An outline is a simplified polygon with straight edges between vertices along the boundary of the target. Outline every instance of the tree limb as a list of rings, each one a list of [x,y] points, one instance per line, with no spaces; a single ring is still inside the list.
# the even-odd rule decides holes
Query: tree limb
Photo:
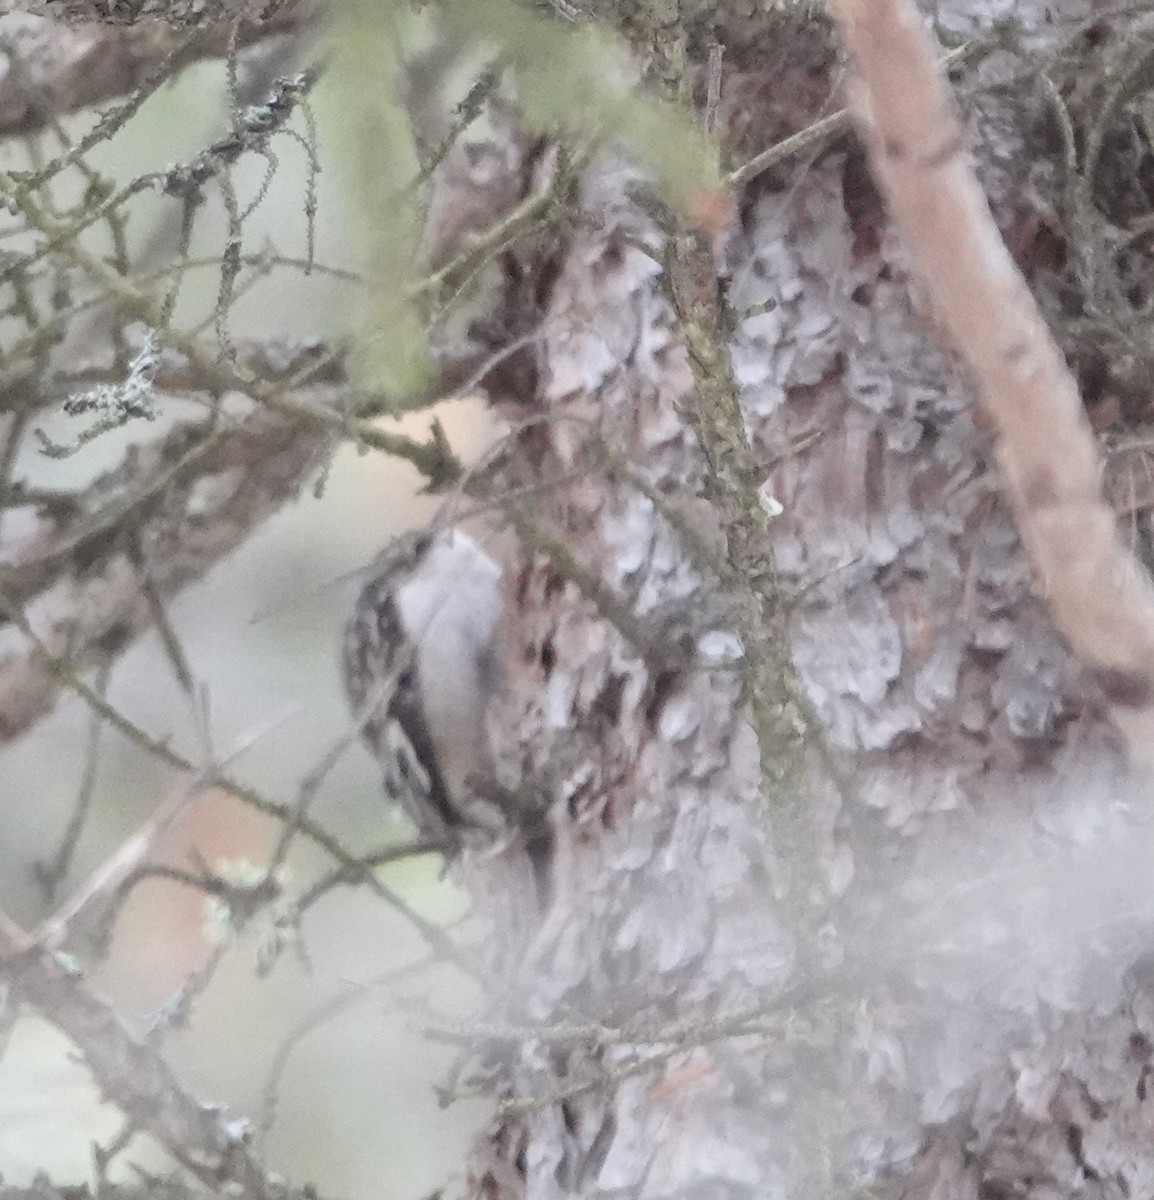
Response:
[[[293,496],[316,463],[329,437],[321,427],[259,410],[234,426],[211,430],[205,426],[181,426],[151,446],[137,448],[95,491],[119,500],[84,508],[99,519],[90,527],[56,526],[15,562],[0,566],[0,584],[9,597],[26,605],[27,615],[43,643],[79,671],[118,655],[152,624],[152,609],[133,557],[133,541],[142,549],[152,587],[167,597],[199,578],[246,539],[255,527]],[[0,744],[15,739],[51,709],[62,684],[57,672],[17,632],[14,642],[0,636]]]
[[[0,69],[0,138],[23,136],[45,127],[50,116],[59,116],[135,91],[162,65],[174,76],[194,61],[226,54],[233,23],[220,17],[215,24],[206,17],[196,26],[183,28],[154,21],[117,26],[114,20],[100,15],[110,7],[101,0],[83,3],[16,5],[22,9],[0,18],[0,41],[20,64],[19,71]],[[299,2],[260,3],[234,2],[201,6],[206,14],[223,7],[249,10],[253,16],[241,22],[236,44],[240,47],[299,28],[303,24],[302,6]],[[84,13],[89,21],[104,21],[104,25],[80,23]],[[166,11],[188,6],[163,4]]]
[[[893,219],[912,250],[942,328],[967,365],[981,401],[998,433],[998,457],[1006,488],[1043,597],[1055,623],[1100,684],[1136,759],[1154,762],[1154,589],[1117,535],[1114,514],[1102,497],[1100,457],[1075,380],[999,234],[966,149],[965,135],[939,71],[921,17],[911,0],[835,0],[833,8],[854,65],[852,104]]]
[[[147,1040],[133,1033],[107,1004],[90,990],[79,972],[65,958],[48,952],[5,915],[0,913],[0,974],[16,995],[45,1015],[76,1044],[93,1076],[107,1098],[120,1107],[133,1126],[153,1135],[174,1158],[209,1186],[231,1181],[241,1184],[246,1195],[254,1197],[288,1196],[290,1190],[273,1183],[245,1146],[243,1129],[232,1130],[213,1107],[196,1101],[184,1089],[157,1049]]]

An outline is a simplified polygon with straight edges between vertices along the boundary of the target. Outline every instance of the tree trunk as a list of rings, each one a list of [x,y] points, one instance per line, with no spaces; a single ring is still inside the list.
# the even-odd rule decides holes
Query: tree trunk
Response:
[[[116,716],[75,674],[109,661],[163,613],[161,602],[207,570],[291,495],[341,437],[410,460],[433,485],[498,496],[520,542],[507,556],[506,688],[490,720],[503,787],[545,806],[551,851],[535,881],[515,850],[465,855],[459,870],[491,932],[492,1008],[468,1034],[459,1087],[502,1098],[471,1165],[470,1191],[494,1199],[524,1196],[1042,1198],[1154,1196],[1154,1145],[1146,1112],[1154,1017],[1145,926],[1152,843],[1143,784],[1108,713],[1134,681],[1081,666],[1056,631],[1045,605],[1056,580],[1034,581],[995,459],[997,447],[843,113],[844,64],[824,16],[740,0],[553,0],[534,6],[574,22],[609,24],[637,50],[633,64],[651,90],[687,101],[728,157],[727,186],[674,201],[623,144],[588,157],[557,243],[520,236],[564,196],[522,197],[581,158],[511,131],[505,96],[491,106],[490,143],[455,148],[440,166],[412,295],[436,299],[481,276],[467,320],[431,339],[444,361],[429,396],[481,377],[514,432],[500,460],[467,477],[438,429],[423,443],[373,424],[398,398],[350,382],[342,346],[271,357],[225,338],[240,249],[238,214],[223,258],[215,343],[171,325],[171,309],[75,232],[5,175],[31,251],[5,268],[18,274],[55,254],[128,327],[153,328],[169,356],[149,363],[148,386],[250,400],[243,421],[183,426],[62,505],[58,496],[20,497],[5,448],[0,500],[36,510],[36,538],[0,572],[0,741],[23,734],[66,687]],[[980,181],[1010,253],[1049,315],[1103,441],[1109,497],[1131,532],[1148,532],[1149,249],[1154,146],[1146,104],[1151,23],[1138,7],[1104,18],[1094,0],[1021,1],[1002,25],[1003,6],[936,2],[933,27],[950,62]],[[308,21],[295,3],[169,5],[180,34],[133,23],[166,5],[28,0],[32,11],[113,21],[115,34],[9,15],[3,29],[26,71],[0,73],[0,137],[41,129],[53,115],[138,88],[121,116],[178,65]],[[291,1198],[237,1126],[186,1092],[153,1041],[116,1018],[49,938],[29,936],[0,914],[0,981],[68,1031],[104,1092],[208,1189]],[[235,101],[231,130],[192,163],[137,180],[184,202],[190,223],[205,184],[266,147],[312,86],[308,71],[259,104]],[[5,438],[19,445],[27,416],[57,403],[48,322],[12,370]],[[309,781],[297,806],[271,802],[213,772],[212,779],[322,847],[335,863],[330,880],[381,886],[373,871],[305,813]],[[477,12],[512,19],[503,6],[460,0],[449,58],[459,65]],[[281,896],[271,873],[258,895],[205,876],[215,895],[256,908]],[[201,784],[196,764],[128,726],[138,745]],[[450,938],[425,920],[419,927],[439,953]],[[527,71],[525,46],[497,59]]]
[[[702,500],[707,463],[693,430],[694,378],[662,277],[665,233],[630,197],[639,175],[624,160],[604,160],[582,179],[579,228],[566,245],[548,303],[537,387],[516,416],[531,419],[509,473],[519,482],[569,480],[545,491],[541,517],[658,639],[684,634],[697,648],[691,664],[657,656],[612,626],[551,557],[525,557],[509,592],[518,604],[510,697],[500,717],[508,772],[549,795],[558,831],[552,904],[541,925],[512,951],[520,965],[491,1042],[507,1100],[473,1166],[481,1193],[772,1196],[853,1194],[968,1197],[1150,1195],[1154,1156],[1144,1112],[1154,1015],[1139,967],[1150,838],[1103,702],[1056,634],[1037,593],[993,464],[993,440],[927,309],[853,137],[842,136],[762,173],[745,187],[716,271],[735,321],[729,351],[752,449],[768,483],[767,532],[788,611],[792,662],[845,778],[835,789],[816,762],[802,799],[762,785],[755,736],[734,665],[738,653],[704,560],[731,534]],[[1052,121],[1033,73],[1086,31],[1092,5],[1018,5],[1019,31],[963,71],[959,92],[981,180],[1007,244],[1041,296],[1055,302],[1054,241],[1066,238],[1043,199],[1060,187]],[[712,31],[726,48],[718,122],[741,162],[837,105],[840,71],[824,26],[786,22],[760,41],[738,20]],[[819,922],[797,923],[782,861],[807,839],[830,903]],[[991,14],[940,5],[939,30],[978,36]],[[703,71],[711,33],[683,10],[683,46]],[[482,888],[499,936],[510,895]],[[631,466],[572,478],[578,467],[616,462],[605,446]]]

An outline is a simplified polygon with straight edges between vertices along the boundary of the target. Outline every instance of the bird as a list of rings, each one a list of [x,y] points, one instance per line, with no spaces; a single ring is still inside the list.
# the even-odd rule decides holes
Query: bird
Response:
[[[362,737],[383,770],[385,794],[409,816],[422,836],[451,845],[459,844],[465,830],[493,824],[493,808],[473,785],[495,778],[485,715],[503,677],[498,643],[502,612],[502,569],[468,534],[454,527],[408,533],[390,543],[369,566],[345,628],[342,657],[345,692]]]

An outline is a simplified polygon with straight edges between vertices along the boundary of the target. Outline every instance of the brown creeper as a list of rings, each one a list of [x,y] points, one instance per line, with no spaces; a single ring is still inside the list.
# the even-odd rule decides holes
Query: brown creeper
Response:
[[[373,563],[346,628],[343,659],[344,681],[349,701],[368,746],[383,767],[386,794],[401,805],[424,836],[454,842],[462,828],[481,824],[470,781],[492,779],[491,755],[485,718],[501,674],[496,644],[501,611],[500,568],[468,535],[453,529],[407,535],[392,543]]]

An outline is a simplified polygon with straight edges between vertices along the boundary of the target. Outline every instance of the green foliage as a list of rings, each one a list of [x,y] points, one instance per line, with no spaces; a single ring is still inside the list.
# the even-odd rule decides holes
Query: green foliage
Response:
[[[421,138],[402,99],[409,84],[405,63],[419,53],[439,60],[443,84],[452,70],[481,61],[499,64],[506,91],[527,129],[571,142],[621,143],[651,174],[661,198],[680,215],[691,214],[702,196],[721,189],[717,149],[695,124],[688,109],[639,92],[636,69],[623,42],[601,28],[565,24],[534,13],[514,0],[450,0],[432,10],[440,56],[428,53],[429,25],[401,0],[344,0],[334,32],[328,85],[337,89],[344,119],[340,152],[349,180],[355,239],[363,249],[363,269],[373,282],[375,295],[363,329],[362,368],[372,386],[396,397],[399,409],[428,382],[428,313],[421,305],[420,254],[422,187],[433,162],[422,161]],[[504,240],[495,243],[492,255],[508,247]],[[445,111],[445,127],[453,126],[452,113]],[[455,136],[468,122],[456,121]]]
[[[563,24],[528,10],[514,0],[456,0],[444,7],[445,22],[458,28],[471,40],[492,39],[515,71],[517,101],[525,122],[544,133],[559,130],[621,139],[640,162],[653,172],[663,198],[681,214],[688,213],[697,194],[719,187],[717,152],[696,126],[688,111],[637,91],[636,71],[624,44],[601,26]]]
[[[428,376],[426,327],[420,313],[408,299],[415,277],[421,222],[416,193],[410,185],[420,166],[411,123],[402,102],[403,52],[407,5],[383,0],[344,0],[333,36],[328,82],[337,92],[342,119],[338,124],[337,160],[346,172],[353,225],[351,241],[362,249],[360,266],[373,289],[360,344],[362,373],[388,394],[403,396],[419,391]]]

